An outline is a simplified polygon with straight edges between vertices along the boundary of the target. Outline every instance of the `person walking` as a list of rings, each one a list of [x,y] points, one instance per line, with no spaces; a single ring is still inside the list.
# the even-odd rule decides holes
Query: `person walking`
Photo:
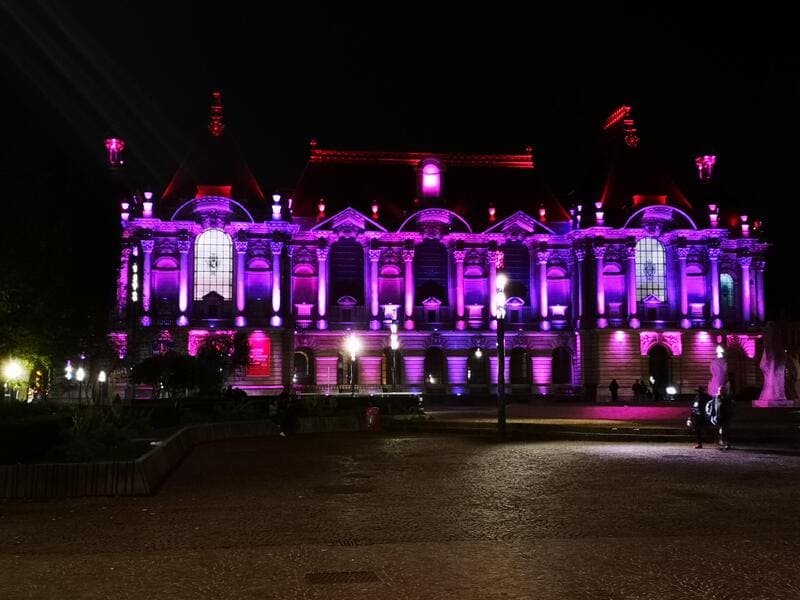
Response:
[[[696,441],[694,449],[703,449],[702,440],[704,427],[706,423],[706,414],[705,407],[706,403],[710,398],[705,392],[702,387],[698,387],[696,398],[692,405],[692,409],[687,423],[695,432]]]
[[[729,436],[729,426],[733,417],[734,405],[734,401],[727,386],[721,386],[715,401],[716,426],[718,427],[718,442],[720,450],[728,450],[731,448]]]
[[[619,384],[615,378],[611,380],[609,386],[609,390],[611,394],[611,401],[615,403],[618,402],[618,396]]]

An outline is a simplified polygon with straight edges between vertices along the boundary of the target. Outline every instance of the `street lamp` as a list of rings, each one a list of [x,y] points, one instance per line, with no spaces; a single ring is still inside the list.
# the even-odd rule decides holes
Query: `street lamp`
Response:
[[[392,390],[396,391],[396,383],[397,375],[396,362],[397,352],[399,345],[398,326],[396,322],[390,323],[390,347],[392,354],[391,358],[392,360]]]
[[[361,342],[354,332],[347,337],[345,344],[345,349],[350,355],[350,369],[351,391],[351,395],[355,396],[355,372],[354,367],[357,355],[360,351],[362,346]]]
[[[504,336],[506,309],[506,300],[505,289],[507,282],[507,278],[503,273],[497,274],[495,282],[496,286],[494,297],[494,304],[497,323],[496,334],[497,332],[497,352],[498,362],[497,385],[498,417],[498,435],[505,438],[506,432],[506,413],[505,380],[504,366],[505,360]]]
[[[105,371],[101,370],[98,374],[97,380],[99,385],[100,401],[102,404],[105,400],[106,392],[107,376]]]
[[[3,377],[9,390],[9,400],[15,400],[16,388],[15,386],[23,379],[25,373],[23,366],[18,360],[11,358],[3,367]]]
[[[75,378],[78,383],[78,400],[80,401],[82,397],[82,386],[86,375],[85,371],[82,367],[78,367],[75,373]]]

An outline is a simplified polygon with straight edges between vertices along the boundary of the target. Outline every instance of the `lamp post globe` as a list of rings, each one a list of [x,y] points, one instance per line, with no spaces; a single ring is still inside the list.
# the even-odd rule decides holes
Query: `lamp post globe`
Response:
[[[505,287],[507,283],[507,277],[502,273],[498,273],[495,280],[496,284],[495,294],[493,299],[497,324],[496,332],[497,336],[497,355],[498,359],[497,386],[498,420],[498,434],[502,439],[506,434],[506,408],[505,385],[505,349],[504,344],[506,305],[506,300]]]
[[[345,342],[345,350],[350,354],[350,371],[351,391],[351,395],[355,396],[355,363],[357,356],[361,350],[362,346],[360,339],[356,335],[355,333],[350,333]]]

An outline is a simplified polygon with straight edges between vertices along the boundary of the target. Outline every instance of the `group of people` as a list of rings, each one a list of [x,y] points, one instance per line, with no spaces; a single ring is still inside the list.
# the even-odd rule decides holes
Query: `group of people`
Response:
[[[655,393],[645,384],[644,380],[635,380],[631,388],[636,402],[643,401],[648,397],[653,398]],[[611,395],[611,402],[618,402],[620,385],[616,379],[612,379],[608,388]]]
[[[734,403],[733,398],[727,386],[721,386],[714,397],[709,396],[702,387],[698,387],[696,399],[693,403],[691,413],[686,424],[694,430],[696,438],[695,449],[703,449],[703,434],[707,424],[717,429],[719,450],[729,450],[731,446],[729,436],[729,425],[733,417]]]

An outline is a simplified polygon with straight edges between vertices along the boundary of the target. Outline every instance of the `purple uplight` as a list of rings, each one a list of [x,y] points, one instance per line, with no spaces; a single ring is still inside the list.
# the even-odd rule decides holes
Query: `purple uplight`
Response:
[[[116,168],[124,164],[122,157],[122,153],[125,147],[125,143],[122,139],[116,138],[109,138],[105,140],[105,147],[107,150],[107,159],[108,165],[112,168]]]
[[[431,196],[436,197],[440,195],[441,187],[441,171],[438,165],[432,162],[427,162],[422,169],[422,194],[425,196]]]
[[[616,342],[623,342],[625,339],[625,332],[621,330],[617,330],[614,337]]]

